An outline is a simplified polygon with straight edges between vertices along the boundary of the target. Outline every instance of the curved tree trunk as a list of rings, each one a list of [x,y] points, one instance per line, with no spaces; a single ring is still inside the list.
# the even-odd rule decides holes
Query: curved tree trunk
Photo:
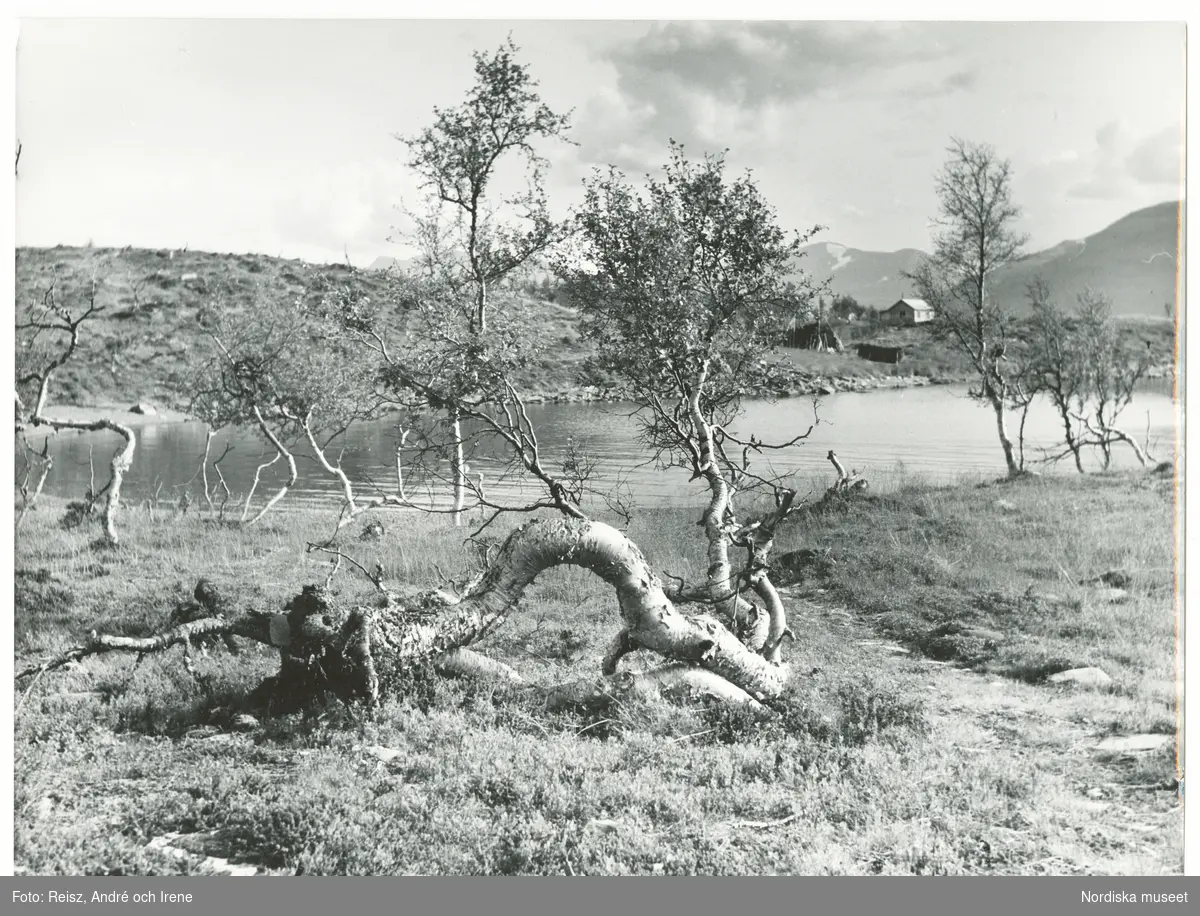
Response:
[[[115,453],[110,464],[110,480],[103,518],[107,540],[111,545],[119,544],[119,536],[116,527],[116,516],[120,501],[120,493],[124,476],[131,466],[136,445],[136,439],[131,428],[120,424],[112,423],[109,427],[114,429],[125,438],[125,446]]]
[[[707,541],[707,599],[718,614],[731,625],[737,626],[739,605],[733,583],[734,576],[729,558],[726,524],[731,501],[730,487],[717,463],[711,426],[706,420],[700,407],[699,399],[705,383],[706,370],[694,382],[688,406],[699,457],[699,471],[709,486],[710,500],[703,514],[702,523]]]
[[[283,498],[298,479],[298,470],[294,456],[270,429],[257,406],[253,410],[255,418],[262,432],[275,448],[277,453],[276,458],[258,468],[256,472],[253,485],[247,499],[242,518],[245,525],[253,525],[259,521]],[[249,511],[250,503],[261,471],[280,458],[284,458],[289,468],[289,476],[287,481],[249,521],[244,520]]]
[[[90,422],[47,419],[41,415],[41,400],[39,400],[39,408],[31,422],[34,426],[44,425],[56,430],[68,429],[86,431],[111,430],[126,440],[124,446],[115,452],[110,465],[110,480],[108,485],[103,520],[106,540],[113,546],[119,545],[119,536],[116,526],[116,518],[120,503],[120,495],[124,476],[131,466],[136,446],[136,437],[132,428],[108,419],[102,419]]]
[[[755,702],[778,696],[787,681],[790,669],[751,650],[717,619],[706,615],[684,615],[673,606],[638,548],[616,529],[597,521],[560,518],[531,521],[511,534],[490,568],[457,603],[435,594],[405,604],[393,598],[385,608],[335,607],[322,587],[309,585],[276,616],[254,613],[231,619],[215,616],[192,620],[146,640],[93,635],[87,643],[44,665],[28,669],[18,677],[51,669],[70,659],[111,650],[156,651],[203,634],[239,635],[278,647],[285,658],[281,676],[306,671],[315,662],[320,669],[321,686],[347,699],[360,698],[372,703],[403,688],[403,675],[414,666],[446,660],[450,667],[464,662],[446,656],[471,644],[507,619],[528,587],[542,571],[562,564],[587,568],[614,588],[624,625],[623,642],[626,652],[634,648],[653,650],[678,666],[655,677],[665,685],[689,686],[717,696]],[[615,673],[618,656],[606,661],[606,673]],[[701,669],[705,674],[689,675],[685,669]]]
[[[1016,460],[1014,445],[1008,432],[1005,414],[1005,407],[1002,399],[992,394],[990,398],[996,417],[998,434],[1005,458],[1008,475],[1014,477],[1020,475],[1020,468]]]

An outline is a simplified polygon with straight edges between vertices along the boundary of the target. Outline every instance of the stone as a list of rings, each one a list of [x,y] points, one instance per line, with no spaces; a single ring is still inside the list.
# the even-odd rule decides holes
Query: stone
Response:
[[[1160,734],[1135,734],[1137,735],[1114,736],[1101,741],[1097,746],[1097,750],[1112,753],[1143,753],[1155,750],[1172,741],[1172,736]]]
[[[1094,593],[1096,598],[1112,604],[1120,604],[1127,603],[1131,597],[1127,590],[1120,588],[1113,588],[1109,587],[1096,589]]]
[[[251,731],[257,729],[260,723],[254,716],[247,714],[238,714],[233,717],[231,724],[232,728],[238,731]]]
[[[1054,683],[1072,683],[1090,686],[1098,686],[1112,683],[1112,679],[1108,674],[1098,667],[1084,667],[1066,670],[1050,676],[1048,680]]]
[[[145,848],[158,851],[177,859],[186,860],[195,857],[200,860],[195,863],[201,871],[214,875],[225,876],[254,876],[259,874],[258,866],[250,864],[233,864],[228,859],[208,854],[216,849],[219,844],[216,833],[210,832],[192,834],[170,833],[151,839]]]
[[[996,499],[993,504],[996,508],[1009,513],[1018,511],[1016,505],[1005,499]]]
[[[396,749],[380,746],[369,746],[362,749],[365,753],[387,763],[401,756],[402,752]]]

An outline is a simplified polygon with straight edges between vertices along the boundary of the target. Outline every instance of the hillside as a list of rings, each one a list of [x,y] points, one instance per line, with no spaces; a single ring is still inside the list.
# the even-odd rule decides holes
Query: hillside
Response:
[[[194,351],[206,355],[211,344],[196,319],[201,308],[246,309],[267,298],[293,298],[304,292],[321,272],[343,282],[353,277],[375,301],[386,300],[393,277],[379,264],[362,270],[343,264],[319,265],[264,256],[187,251],[55,247],[50,249],[22,248],[16,251],[16,302],[38,301],[53,282],[62,304],[78,308],[93,276],[97,281],[97,300],[105,309],[87,328],[78,357],[60,371],[51,394],[51,404],[126,408],[143,400],[159,407],[184,407],[186,395],[172,389],[170,377]],[[1065,243],[1027,257],[996,278],[996,293],[1016,311],[1023,311],[1025,285],[1039,272],[1066,303],[1087,283],[1113,297],[1115,314],[1129,319],[1128,332],[1151,348],[1159,365],[1173,363],[1174,325],[1163,320],[1163,304],[1174,297],[1176,204],[1163,204],[1134,213],[1082,241]],[[515,293],[529,322],[529,334],[546,343],[546,352],[519,382],[532,397],[595,397],[601,392],[581,390],[596,381],[585,377],[584,365],[593,348],[579,333],[577,311],[569,306]],[[908,291],[902,276],[922,254],[913,248],[891,253],[865,251],[824,243],[809,247],[800,264],[819,279],[831,278],[833,292],[851,294],[862,303],[885,307]],[[844,329],[847,344],[867,336],[905,345],[910,353],[903,374],[947,380],[966,377],[963,361],[921,328],[893,342],[898,333],[865,327]],[[803,393],[824,388],[830,380],[880,374],[880,367],[852,356],[790,353],[797,377],[769,389]]]
[[[1110,296],[1117,316],[1166,317],[1165,303],[1174,303],[1175,293],[1179,205],[1170,201],[1134,212],[1083,240],[1068,240],[1029,255],[995,275],[993,293],[1001,303],[1019,314],[1027,311],[1026,289],[1034,278],[1040,275],[1068,306],[1087,285]],[[829,281],[833,295],[850,295],[862,304],[882,310],[913,291],[903,274],[916,266],[924,253],[914,248],[890,252],[865,251],[827,242],[807,246],[798,266],[819,281]]]
[[[352,277],[374,298],[388,296],[389,274],[375,270],[361,270],[342,264],[319,265],[264,256],[186,251],[55,247],[50,249],[22,248],[16,250],[16,295],[18,303],[40,298],[53,283],[60,303],[73,309],[86,304],[83,297],[93,276],[97,279],[96,299],[103,311],[86,325],[78,356],[58,373],[51,395],[51,404],[125,407],[144,401],[159,406],[180,406],[185,398],[171,388],[170,377],[193,351],[206,353],[211,345],[196,319],[201,308],[246,309],[265,298],[296,298],[322,273],[342,282]],[[587,352],[579,343],[576,311],[567,306],[522,299],[532,314],[538,336],[554,345],[525,380],[531,390],[553,393],[579,385],[579,366]]]
[[[861,304],[878,309],[885,309],[895,303],[898,299],[911,293],[911,284],[903,275],[916,267],[925,253],[915,249],[904,249],[893,252],[866,251],[832,243],[818,243],[804,247],[802,260],[796,265],[818,282],[828,281],[833,295],[850,295]]]
[[[1165,202],[1129,214],[1106,228],[1082,240],[1065,242],[1027,257],[998,273],[995,282],[995,294],[999,301],[1018,311],[1024,311],[1025,291],[1034,277],[1040,275],[1065,303],[1073,302],[1075,295],[1088,286],[1111,297],[1115,314],[1122,316],[1165,317],[1165,304],[1175,302],[1179,208],[1178,202]]]

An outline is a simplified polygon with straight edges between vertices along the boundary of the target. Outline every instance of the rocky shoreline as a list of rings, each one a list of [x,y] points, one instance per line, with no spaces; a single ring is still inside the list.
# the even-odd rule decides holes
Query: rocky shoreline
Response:
[[[866,393],[874,391],[968,383],[968,377],[904,375],[825,376],[799,372],[795,377],[781,383],[755,387],[747,396],[755,398],[784,398],[822,396],[840,393]],[[525,398],[526,403],[535,404],[591,403],[595,402],[614,403],[628,400],[616,386],[609,388],[591,385],[548,394],[534,394]]]
[[[799,370],[788,377],[752,388],[747,397],[773,399],[824,396],[840,393],[856,393],[970,383],[971,375],[949,375],[929,376],[910,374],[883,375],[879,374],[830,376]],[[52,418],[88,421],[106,417],[131,426],[190,421],[194,419],[179,411],[139,404],[133,407],[65,405],[53,406],[47,409],[47,415]],[[585,385],[552,392],[535,392],[524,398],[526,404],[619,403],[629,401],[618,386]],[[1174,366],[1155,366],[1145,374],[1148,380],[1174,380]]]

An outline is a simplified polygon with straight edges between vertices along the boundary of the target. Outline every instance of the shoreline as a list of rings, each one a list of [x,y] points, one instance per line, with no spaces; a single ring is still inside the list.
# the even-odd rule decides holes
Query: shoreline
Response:
[[[800,397],[823,396],[841,393],[866,393],[904,388],[965,384],[971,380],[967,377],[903,375],[825,376],[805,373],[777,386],[757,386],[748,394],[747,398],[780,399]],[[628,398],[621,397],[617,388],[608,389],[597,386],[584,386],[549,394],[537,393],[524,398],[527,404],[587,403],[591,402],[612,403],[628,402]]]
[[[822,375],[802,371],[775,386],[757,386],[746,396],[751,399],[757,398],[778,400],[848,393],[866,393],[912,388],[969,384],[974,377],[966,374],[929,376],[921,375]],[[134,428],[169,423],[200,422],[182,411],[157,406],[150,402],[143,402],[139,407],[148,406],[150,412],[140,412],[132,408],[112,405],[61,404],[47,407],[45,413],[51,419],[89,422],[105,418]],[[618,388],[591,385],[574,387],[551,392],[535,389],[523,399],[527,405],[594,403],[629,403],[628,398],[622,397]],[[1146,381],[1160,383],[1172,379],[1174,366],[1155,366],[1146,376]]]
[[[801,380],[790,387],[774,389],[759,388],[747,397],[780,399],[829,395],[840,393],[864,393],[902,388],[962,384],[970,380],[963,378],[912,376],[820,376]],[[102,418],[135,428],[145,426],[170,423],[201,422],[182,411],[152,406],[152,412],[139,412],[130,408],[114,405],[58,404],[45,408],[45,414],[49,419],[80,422],[91,422]],[[582,386],[553,392],[537,391],[523,398],[528,405],[590,403],[625,403],[629,400],[621,396],[617,390],[592,386]]]

